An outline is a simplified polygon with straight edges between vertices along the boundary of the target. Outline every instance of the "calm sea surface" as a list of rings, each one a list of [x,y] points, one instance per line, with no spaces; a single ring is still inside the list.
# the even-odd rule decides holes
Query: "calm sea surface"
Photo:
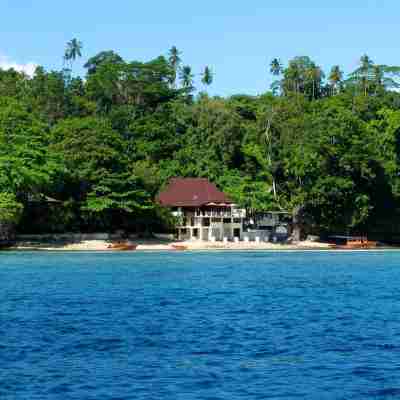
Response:
[[[400,399],[400,252],[324,252],[160,253],[104,254],[84,253],[0,253],[0,400],[54,400],[202,399],[207,400],[230,399]]]

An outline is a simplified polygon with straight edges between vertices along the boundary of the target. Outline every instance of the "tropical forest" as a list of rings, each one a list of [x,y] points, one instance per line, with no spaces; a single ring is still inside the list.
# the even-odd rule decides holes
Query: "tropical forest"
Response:
[[[61,71],[49,71],[39,66],[32,77],[12,69],[0,71],[0,239],[4,240],[14,233],[111,232],[118,230],[149,235],[153,232],[170,232],[175,222],[168,212],[157,205],[155,198],[171,177],[207,177],[250,214],[269,211],[288,211],[301,228],[301,235],[363,234],[393,243],[400,242],[400,104],[400,67],[382,64],[366,55],[360,56],[358,68],[346,75],[339,64],[325,71],[307,56],[296,56],[286,63],[275,57],[265,58],[265,72],[275,76],[274,83],[258,96],[240,93],[227,97],[209,95],[210,88],[219,75],[210,64],[198,72],[184,62],[184,53],[175,47],[154,59],[145,61],[125,60],[116,51],[103,51],[84,60],[85,74],[80,77],[74,70],[76,60],[84,55],[84,47],[78,39],[67,42]]]

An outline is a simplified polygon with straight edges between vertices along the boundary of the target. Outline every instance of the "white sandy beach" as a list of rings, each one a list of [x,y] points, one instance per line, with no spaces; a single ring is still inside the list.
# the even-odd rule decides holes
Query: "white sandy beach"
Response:
[[[329,249],[329,244],[311,241],[304,241],[294,244],[283,244],[248,242],[241,242],[237,243],[231,242],[225,243],[221,242],[187,241],[172,242],[157,240],[136,240],[128,243],[137,244],[136,251],[145,250],[150,250],[157,251],[164,250],[168,251],[185,250],[284,250],[307,249]],[[111,250],[109,246],[112,242],[105,240],[81,240],[83,241],[69,243],[67,242],[54,243],[44,242],[18,242],[10,249],[17,250],[33,250],[56,251],[118,251],[116,250]]]

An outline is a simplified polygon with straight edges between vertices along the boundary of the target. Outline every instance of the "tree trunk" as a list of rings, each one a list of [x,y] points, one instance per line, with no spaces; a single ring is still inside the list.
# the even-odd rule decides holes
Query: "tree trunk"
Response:
[[[275,201],[277,200],[277,196],[276,183],[274,175],[272,178],[272,183],[273,191],[274,199]]]
[[[294,242],[299,242],[302,240],[303,236],[303,220],[302,216],[303,212],[303,206],[296,206],[293,211],[292,219],[293,229],[292,234],[292,238]]]
[[[270,135],[270,130],[272,121],[274,114],[274,109],[272,109],[271,112],[271,116],[267,121],[267,126],[265,131],[265,135],[267,151],[267,160],[270,167],[272,166],[272,138]],[[274,198],[275,202],[277,200],[277,196],[276,183],[274,175],[272,173],[272,186]]]

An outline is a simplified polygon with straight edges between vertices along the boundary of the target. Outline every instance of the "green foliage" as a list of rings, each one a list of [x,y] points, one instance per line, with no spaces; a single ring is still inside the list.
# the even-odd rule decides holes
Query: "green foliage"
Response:
[[[284,93],[288,94],[292,92],[304,94],[311,99],[316,99],[322,97],[322,82],[324,75],[320,67],[315,64],[308,56],[299,56],[301,57],[296,57],[290,61],[288,67],[283,70],[284,77],[281,83],[282,88]],[[270,68],[277,72],[276,60]]]
[[[139,180],[134,176],[132,176],[127,173],[122,174],[114,174],[102,177],[101,182],[93,187],[88,194],[84,208],[88,211],[96,213],[113,210],[125,211],[127,213],[131,213],[146,209],[154,208],[150,197]]]
[[[258,211],[270,211],[275,208],[271,185],[266,181],[258,180],[254,181],[248,176],[243,176],[237,171],[231,171],[229,175],[226,175],[220,178],[218,183],[223,189],[237,205],[249,211],[250,213]]]
[[[16,197],[13,193],[7,192],[0,192],[0,224],[14,224],[18,223],[21,217],[23,210],[23,205],[17,201]]]
[[[211,85],[213,81],[213,74],[211,69],[209,68],[211,67],[206,66],[202,74],[202,78],[201,80],[204,85],[207,86]]]
[[[84,118],[73,118],[64,120],[55,126],[51,132],[52,142],[50,146],[51,150],[62,159],[66,174],[73,180],[86,186],[99,182],[104,175],[109,171],[119,172],[122,168],[122,164],[126,162],[124,152],[124,144],[122,139],[118,133],[112,129],[110,122],[106,119],[95,117],[86,117]]]
[[[121,56],[120,56],[116,53],[112,51],[103,51],[92,57],[86,62],[84,66],[87,70],[88,75],[90,75],[96,72],[99,66],[103,65],[104,64],[120,64],[124,62]]]
[[[49,135],[45,124],[41,123],[37,118],[18,102],[9,98],[0,98],[0,190],[10,191],[19,195],[29,192],[33,192],[39,190],[45,186],[50,184],[58,170],[58,165],[54,156],[48,152]]]
[[[180,72],[180,76],[182,87],[189,92],[193,90],[194,89],[193,84],[193,82],[194,76],[192,72],[192,68],[190,66],[186,65],[187,66],[183,66]]]
[[[48,71],[39,66],[32,79],[15,71],[0,71],[0,194],[5,219],[17,222],[24,207],[20,231],[86,231],[123,229],[148,233],[154,230],[172,230],[175,221],[166,210],[157,206],[153,200],[162,186],[173,176],[206,177],[218,184],[232,199],[251,213],[270,210],[287,210],[305,219],[302,223],[310,232],[323,233],[368,232],[395,235],[400,217],[400,94],[389,89],[398,87],[399,67],[375,63],[367,56],[363,56],[356,71],[345,77],[339,65],[333,66],[326,79],[323,70],[307,56],[296,57],[284,65],[275,57],[267,68],[278,79],[273,85],[273,91],[257,96],[238,94],[228,98],[210,97],[205,93],[193,94],[197,76],[206,87],[213,82],[212,69],[207,67],[199,74],[182,60],[182,54],[174,45],[167,54],[149,61],[126,61],[113,51],[100,52],[86,62],[87,77],[73,77],[70,70]],[[68,43],[65,60],[68,66],[81,55],[82,44],[76,39]],[[33,204],[32,198],[44,195],[56,198],[58,202]]]

